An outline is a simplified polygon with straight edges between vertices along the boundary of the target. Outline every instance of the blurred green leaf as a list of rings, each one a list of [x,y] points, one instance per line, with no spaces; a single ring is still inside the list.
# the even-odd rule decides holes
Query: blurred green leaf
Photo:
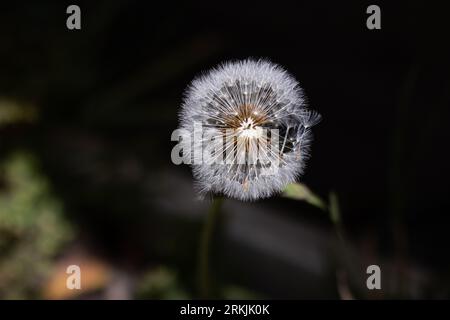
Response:
[[[32,105],[17,102],[17,101],[7,99],[0,97],[0,126],[22,122],[29,123],[35,122],[38,117],[38,111],[36,107]]]
[[[327,210],[327,206],[325,202],[317,195],[312,192],[307,186],[301,183],[291,183],[283,190],[282,196],[287,198],[304,201],[312,205],[325,211]]]

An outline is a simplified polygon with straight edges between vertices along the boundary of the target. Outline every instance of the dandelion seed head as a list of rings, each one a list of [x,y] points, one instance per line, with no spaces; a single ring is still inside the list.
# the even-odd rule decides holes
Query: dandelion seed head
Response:
[[[201,147],[213,150],[211,158],[219,161],[196,163],[192,165],[197,187],[201,194],[210,193],[221,194],[242,200],[255,200],[268,197],[282,190],[287,184],[295,181],[303,172],[309,152],[312,137],[310,128],[320,120],[319,114],[307,108],[303,91],[296,80],[281,67],[266,60],[244,60],[235,62],[227,62],[193,80],[186,92],[180,114],[180,127],[190,132],[194,131],[195,123],[201,123],[204,133],[199,143]]]

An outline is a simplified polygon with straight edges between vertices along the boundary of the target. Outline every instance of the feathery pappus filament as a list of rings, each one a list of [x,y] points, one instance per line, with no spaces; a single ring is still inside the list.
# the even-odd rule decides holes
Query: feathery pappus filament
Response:
[[[282,190],[288,183],[293,182],[302,174],[309,151],[311,139],[311,127],[320,121],[320,114],[307,109],[303,92],[296,80],[281,67],[266,60],[249,60],[225,63],[192,81],[185,94],[180,115],[180,127],[190,133],[192,138],[183,140],[185,150],[193,150],[182,155],[192,164],[194,177],[198,188],[201,194],[210,193],[221,194],[242,200],[255,200],[268,197]],[[196,133],[200,127],[201,134]]]

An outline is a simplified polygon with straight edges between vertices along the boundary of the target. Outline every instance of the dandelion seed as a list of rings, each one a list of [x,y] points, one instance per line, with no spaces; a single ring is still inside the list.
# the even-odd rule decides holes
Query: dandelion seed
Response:
[[[194,80],[187,89],[180,113],[180,127],[188,132],[194,132],[194,123],[200,123],[205,130],[198,144],[206,153],[211,161],[204,161],[192,164],[194,177],[201,194],[210,193],[221,194],[242,200],[255,200],[268,197],[282,190],[287,184],[295,181],[303,172],[309,152],[312,137],[310,128],[320,121],[320,115],[306,108],[305,98],[298,82],[281,67],[265,60],[246,60],[225,63]]]

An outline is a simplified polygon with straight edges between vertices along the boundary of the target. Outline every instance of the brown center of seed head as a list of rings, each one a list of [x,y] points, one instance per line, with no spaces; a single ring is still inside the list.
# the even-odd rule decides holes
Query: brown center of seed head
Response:
[[[242,105],[238,107],[237,111],[233,114],[228,115],[225,120],[225,122],[229,128],[237,129],[242,127],[243,125],[250,126],[248,129],[251,129],[255,127],[263,124],[267,121],[267,117],[265,112],[261,111],[260,108],[254,105],[246,104],[247,105]]]

